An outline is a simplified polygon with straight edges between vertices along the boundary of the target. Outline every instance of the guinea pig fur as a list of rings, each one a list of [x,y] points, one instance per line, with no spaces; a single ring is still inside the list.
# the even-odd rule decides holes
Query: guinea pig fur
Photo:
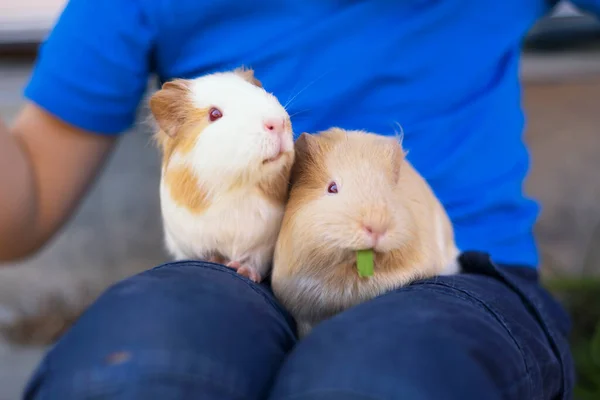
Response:
[[[280,233],[276,245],[272,275],[272,285],[275,295],[296,319],[300,336],[306,335],[314,325],[352,306],[409,283],[417,279],[459,272],[458,249],[454,241],[453,228],[445,210],[428,184],[406,159],[401,143],[393,138],[362,131],[346,131],[336,127],[313,135],[303,133],[296,142],[296,159],[291,174],[291,189]],[[374,275],[370,277],[359,277],[356,265],[356,250],[372,249],[374,253]]]
[[[162,153],[160,196],[166,248],[175,259],[194,259],[222,263],[258,283],[268,275],[288,193],[290,172],[294,159],[293,134],[289,115],[276,97],[264,90],[251,69],[238,68],[232,71],[212,73],[193,79],[177,79],[167,82],[150,98],[149,105],[159,129],[155,136]]]

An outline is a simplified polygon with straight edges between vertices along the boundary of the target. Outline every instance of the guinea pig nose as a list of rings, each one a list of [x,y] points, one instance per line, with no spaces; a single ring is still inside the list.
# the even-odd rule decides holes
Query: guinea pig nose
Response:
[[[386,233],[386,229],[382,227],[377,227],[371,224],[366,224],[362,226],[367,235],[376,241],[382,236]]]
[[[264,120],[264,126],[265,130],[272,132],[276,134],[280,134],[284,132],[285,128],[285,120],[282,118],[269,118]]]

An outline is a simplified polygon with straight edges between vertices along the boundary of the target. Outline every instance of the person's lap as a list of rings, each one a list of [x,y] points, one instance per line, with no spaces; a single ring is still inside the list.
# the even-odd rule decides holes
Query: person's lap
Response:
[[[534,281],[498,271],[477,254],[464,259],[469,273],[420,281],[349,310],[321,324],[304,340],[297,342],[292,319],[274,298],[267,285],[257,285],[222,266],[197,262],[169,263],[132,277],[113,286],[93,304],[47,355],[23,394],[28,399],[262,399],[541,399],[570,398],[573,368],[564,337],[567,327],[563,312]]]

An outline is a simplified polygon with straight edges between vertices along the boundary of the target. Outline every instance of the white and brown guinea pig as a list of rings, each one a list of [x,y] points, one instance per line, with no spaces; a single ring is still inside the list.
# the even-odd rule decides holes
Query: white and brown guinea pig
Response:
[[[175,259],[189,259],[206,260],[225,264],[256,282],[262,281],[270,271],[275,244],[283,216],[289,184],[289,177],[294,158],[293,134],[289,115],[276,97],[264,90],[251,69],[239,68],[232,71],[218,72],[187,80],[177,79],[167,82],[151,98],[149,102],[152,114],[159,127],[156,137],[163,156],[160,186],[160,195],[166,247]]]
[[[409,283],[416,279],[458,272],[458,250],[455,244],[453,229],[445,210],[428,184],[407,160],[400,141],[394,138],[361,131],[346,131],[336,127],[313,135],[303,133],[296,142],[296,159],[291,175],[291,191],[275,251],[272,275],[272,285],[275,295],[296,319],[300,336],[305,336],[314,325],[352,306]],[[356,265],[356,250],[374,249],[374,276],[359,277]]]

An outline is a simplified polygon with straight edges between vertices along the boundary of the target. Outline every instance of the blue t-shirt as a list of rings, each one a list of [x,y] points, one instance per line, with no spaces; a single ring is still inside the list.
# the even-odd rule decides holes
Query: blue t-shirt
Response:
[[[518,72],[521,41],[530,27],[551,8],[550,0],[402,0],[260,0],[252,1],[230,0],[71,0],[43,45],[30,82],[25,91],[26,97],[65,121],[97,134],[118,135],[131,126],[149,79],[154,73],[163,81],[176,77],[189,78],[242,65],[252,67],[265,88],[287,104],[296,134],[339,126],[348,129],[363,129],[387,135],[402,131],[409,159],[430,184],[447,209],[455,227],[457,243],[462,250],[487,250],[497,262],[538,266],[538,256],[532,230],[538,214],[538,204],[524,195],[522,185],[529,166],[529,154],[522,140],[524,121]],[[585,10],[600,13],[600,0],[581,0],[573,2]]]

